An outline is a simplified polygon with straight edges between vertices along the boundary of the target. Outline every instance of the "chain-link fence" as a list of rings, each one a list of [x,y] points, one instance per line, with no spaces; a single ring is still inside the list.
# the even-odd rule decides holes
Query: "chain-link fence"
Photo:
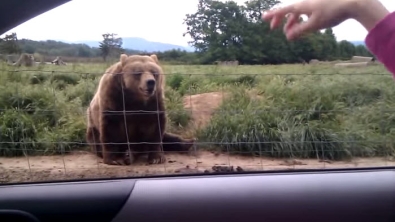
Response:
[[[395,113],[395,87],[391,76],[382,66],[350,67],[334,67],[330,65],[233,66],[163,66],[165,77],[164,100],[160,96],[157,77],[154,89],[141,89],[148,86],[141,77],[121,75],[105,74],[113,85],[94,96],[99,86],[99,81],[108,66],[101,64],[69,64],[63,67],[48,65],[29,68],[17,68],[4,65],[0,71],[0,172],[0,181],[7,182],[158,175],[193,173],[239,172],[265,170],[315,168],[337,168],[393,165]]]

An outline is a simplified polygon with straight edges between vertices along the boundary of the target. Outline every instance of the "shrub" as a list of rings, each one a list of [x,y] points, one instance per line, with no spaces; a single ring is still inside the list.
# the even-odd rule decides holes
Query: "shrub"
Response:
[[[322,76],[313,80],[308,77],[300,77],[290,85],[286,78],[277,76],[259,85],[259,90],[264,94],[264,99],[252,98],[244,88],[233,89],[231,96],[226,100],[213,117],[209,126],[200,132],[200,137],[205,141],[215,142],[223,151],[250,154],[261,156],[280,157],[339,159],[355,156],[369,156],[393,153],[394,149],[383,142],[392,133],[391,129],[395,128],[395,117],[388,113],[382,112],[384,106],[390,107],[395,104],[394,90],[388,86],[384,87],[382,82],[372,84],[372,78],[357,78],[351,86],[343,77],[334,78]]]
[[[170,124],[170,126],[173,125],[173,127],[186,127],[190,120],[190,113],[184,109],[183,104],[183,99],[181,95],[176,91],[169,88],[166,91],[165,95],[166,99],[165,103],[167,116],[168,117],[168,121]]]

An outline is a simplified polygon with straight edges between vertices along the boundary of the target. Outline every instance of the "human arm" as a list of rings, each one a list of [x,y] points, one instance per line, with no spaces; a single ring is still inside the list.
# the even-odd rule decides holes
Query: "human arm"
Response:
[[[353,4],[351,8],[357,9],[353,11],[352,17],[362,25],[369,32],[365,39],[365,43],[370,52],[376,56],[378,60],[384,64],[384,65],[393,75],[395,78],[395,63],[392,58],[395,58],[395,12],[390,13],[379,1],[375,0],[353,0]]]
[[[368,30],[368,34],[365,39],[365,43],[370,52],[376,56],[378,60],[384,64],[384,65],[393,75],[395,78],[395,60],[394,62],[395,54],[395,12],[389,13],[389,12],[373,25],[373,22],[370,27],[364,25],[367,30]],[[360,21],[362,25],[365,23],[363,23]]]

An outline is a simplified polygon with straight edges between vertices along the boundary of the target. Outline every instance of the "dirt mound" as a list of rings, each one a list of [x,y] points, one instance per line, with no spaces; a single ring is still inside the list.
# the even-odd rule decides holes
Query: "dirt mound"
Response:
[[[211,92],[207,93],[186,96],[183,99],[184,109],[191,111],[192,121],[191,125],[193,129],[196,129],[204,127],[209,123],[212,116],[215,110],[221,105],[223,101],[229,94],[225,92]],[[248,92],[253,99],[263,99],[264,97],[258,92],[252,90]]]
[[[209,123],[214,111],[220,106],[224,98],[228,94],[220,92],[209,92],[211,93],[206,93],[193,95],[184,97],[183,101],[185,109],[191,111],[192,121],[191,125],[195,129],[201,128],[205,126]]]

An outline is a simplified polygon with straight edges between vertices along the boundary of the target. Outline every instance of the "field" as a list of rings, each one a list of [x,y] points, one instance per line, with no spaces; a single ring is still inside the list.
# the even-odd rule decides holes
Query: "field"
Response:
[[[167,154],[167,164],[146,166],[144,158],[131,166],[107,166],[91,154],[85,143],[85,111],[95,91],[98,81],[108,64],[73,64],[65,66],[45,66],[29,68],[16,68],[1,64],[0,69],[0,131],[0,183],[103,177],[142,176],[159,174],[192,173],[210,171],[216,165],[240,167],[244,170],[263,170],[280,169],[377,166],[394,165],[395,90],[393,78],[382,65],[351,68],[335,68],[330,64],[308,65],[248,66],[202,66],[164,65],[167,80],[166,93],[169,124],[168,130],[186,137],[197,137],[198,141],[194,151],[188,154]]]

